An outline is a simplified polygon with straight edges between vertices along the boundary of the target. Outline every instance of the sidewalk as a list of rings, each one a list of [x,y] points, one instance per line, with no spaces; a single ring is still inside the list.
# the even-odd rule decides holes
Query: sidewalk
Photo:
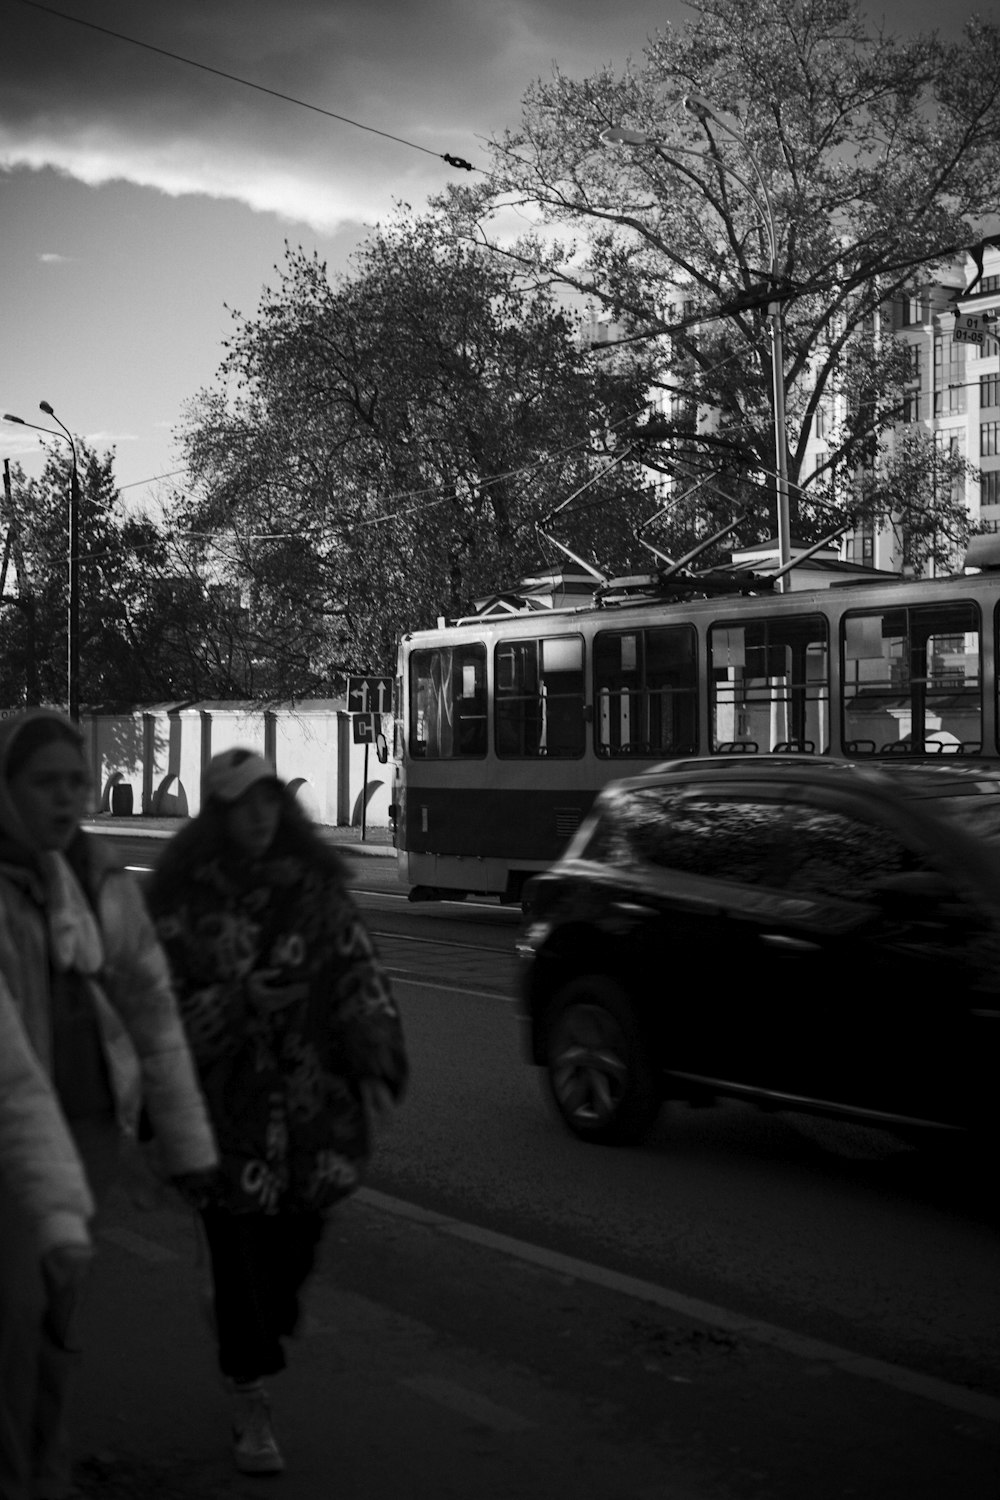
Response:
[[[229,1401],[218,1376],[200,1295],[206,1276],[191,1217],[174,1198],[146,1211],[131,1206],[120,1189],[111,1195],[97,1235],[100,1251],[83,1333],[83,1375],[70,1425],[84,1500],[248,1500],[266,1489],[277,1500],[879,1500],[976,1500],[997,1494],[998,1432],[995,1419],[865,1377],[864,1360],[835,1366],[807,1346],[795,1352],[702,1324],[692,1315],[651,1304],[515,1253],[516,1241],[481,1242],[474,1225],[448,1221],[368,1189],[336,1211],[329,1226],[318,1272],[307,1294],[308,1327],[289,1347],[289,1369],[271,1383],[276,1428],[289,1468],[272,1481],[237,1475],[229,1454]]]
[[[120,816],[102,813],[83,821],[88,830],[104,835],[160,839],[168,839],[183,826],[186,820],[181,818],[159,818],[142,815]],[[391,829],[384,826],[366,827],[364,841],[358,825],[320,825],[321,832],[325,838],[358,854],[394,858],[396,853]]]
[[[576,1391],[572,1377],[540,1373],[531,1346],[500,1353],[489,1303],[469,1320],[430,1295],[442,1320],[392,1305],[393,1272],[405,1276],[409,1289],[433,1271],[440,1252],[453,1262],[455,1289],[485,1277],[509,1308],[573,1300],[558,1277],[530,1274],[503,1258],[465,1245],[426,1246],[427,1273],[414,1266],[410,1246],[431,1234],[388,1219],[363,1201],[346,1204],[331,1221],[318,1274],[308,1290],[306,1335],[290,1343],[288,1371],[271,1381],[276,1431],[289,1463],[285,1475],[270,1480],[238,1475],[229,1456],[229,1399],[215,1370],[213,1347],[199,1302],[205,1275],[190,1217],[173,1204],[144,1212],[130,1207],[119,1190],[113,1196],[98,1234],[100,1253],[83,1333],[83,1375],[71,1419],[77,1482],[86,1500],[245,1500],[266,1490],[281,1500],[569,1500],[714,1500],[726,1491],[700,1482],[699,1465],[651,1432],[621,1419],[602,1371],[593,1389]],[[380,1288],[365,1286],[365,1267],[387,1254]],[[559,1363],[574,1364],[573,1352],[558,1340]]]

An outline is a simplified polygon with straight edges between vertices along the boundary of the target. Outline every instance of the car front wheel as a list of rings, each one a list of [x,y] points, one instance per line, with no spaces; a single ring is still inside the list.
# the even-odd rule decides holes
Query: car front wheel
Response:
[[[548,1091],[565,1125],[579,1138],[596,1143],[620,1145],[634,1143],[647,1134],[659,1111],[662,1096],[635,1011],[621,985],[603,975],[574,979],[555,995],[546,1015],[545,1058]]]

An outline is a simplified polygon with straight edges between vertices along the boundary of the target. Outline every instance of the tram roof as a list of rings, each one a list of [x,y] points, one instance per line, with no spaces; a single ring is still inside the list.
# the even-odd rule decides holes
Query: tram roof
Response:
[[[734,581],[730,574],[671,580],[672,588],[658,588],[655,574],[608,581],[600,598],[594,593],[585,601],[513,608],[513,595],[506,595],[507,607],[495,610],[487,609],[468,616],[437,620],[436,625],[406,633],[404,640],[430,637],[442,631],[500,629],[532,621],[544,632],[561,621],[570,629],[574,620],[631,615],[639,611],[660,608],[682,609],[686,605],[700,614],[706,608],[731,606],[752,607],[793,611],[820,607],[818,596],[852,594],[861,599],[871,591],[885,605],[898,591],[900,604],[917,602],[920,596],[946,597],[975,583],[986,583],[1000,590],[1000,570],[977,574],[955,574],[935,579],[916,579],[886,572],[831,575],[784,594],[774,591],[773,580]]]
[[[553,615],[647,603],[691,601],[723,596],[774,595],[778,557],[768,558],[765,545],[734,557],[732,564],[695,573],[689,570],[636,574],[603,580],[593,576],[553,572],[524,579],[511,588],[476,600],[473,613],[437,623],[455,627],[538,614]],[[826,557],[801,558],[788,575],[792,592],[813,591],[838,584],[870,581],[887,583],[906,582],[898,575]]]

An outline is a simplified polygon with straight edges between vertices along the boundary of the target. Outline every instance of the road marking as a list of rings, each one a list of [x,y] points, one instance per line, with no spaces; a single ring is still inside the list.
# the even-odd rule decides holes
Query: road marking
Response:
[[[150,1263],[161,1263],[179,1260],[177,1253],[149,1239],[126,1228],[112,1227],[99,1231],[99,1238],[117,1245],[138,1257]]]
[[[462,1416],[501,1433],[510,1433],[529,1430],[537,1425],[510,1409],[499,1405],[486,1398],[451,1381],[430,1375],[404,1378],[398,1383]]]
[[[436,992],[449,993],[514,1003],[508,993],[492,991],[474,988],[471,984],[460,985],[448,984],[441,981],[428,981],[415,978],[406,970],[383,963],[382,967],[388,975],[400,983],[404,983],[412,987],[432,989]]]
[[[633,1298],[805,1359],[827,1364],[844,1373],[856,1375],[988,1421],[1000,1423],[1000,1399],[904,1367],[898,1366],[756,1319],[751,1319],[722,1307],[643,1280],[443,1215],[364,1187],[355,1196],[373,1209],[421,1224],[445,1234]]]

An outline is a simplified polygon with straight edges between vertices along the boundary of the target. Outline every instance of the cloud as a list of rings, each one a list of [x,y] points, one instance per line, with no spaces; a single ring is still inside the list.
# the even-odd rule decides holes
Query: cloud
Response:
[[[123,443],[131,443],[141,441],[140,437],[136,434],[131,432],[117,432],[109,430],[98,430],[86,434],[85,441],[91,446],[102,450],[116,446]]]
[[[386,217],[398,198],[417,205],[457,174],[439,158],[446,152],[486,167],[485,140],[519,121],[521,99],[532,82],[556,66],[576,78],[641,55],[648,35],[670,23],[685,25],[693,16],[682,0],[617,0],[349,0],[171,0],[170,5],[138,6],[131,0],[59,0],[59,8],[85,25],[20,2],[6,5],[0,64],[0,167],[52,167],[90,185],[122,180],[173,195],[194,194],[231,199],[329,233],[350,224]],[[906,30],[915,28],[930,0],[885,0],[886,12],[907,10]],[[956,16],[972,2],[957,0]]]
[[[494,70],[505,54],[504,4],[482,14],[458,0],[369,4],[367,0],[288,0],[279,8],[259,0],[177,0],[168,8],[138,8],[124,0],[62,0],[82,18],[163,49],[156,53],[26,6],[10,6],[0,58],[0,163],[9,167],[51,167],[93,185],[122,179],[175,196],[190,193],[233,199],[328,232],[347,223],[383,216],[396,198],[418,199],[443,186],[451,172],[438,153],[484,158],[468,122],[485,134],[505,122],[512,88],[509,75]],[[310,110],[221,76],[227,72],[317,107]],[[194,59],[205,66],[194,68],[163,52]]]
[[[44,264],[59,264],[70,263],[72,258],[56,252],[41,252],[38,256],[38,260]]]
[[[0,61],[0,167],[54,168],[91,185],[123,180],[174,195],[193,193],[232,199],[328,233],[342,226],[386,217],[396,199],[417,204],[457,174],[439,158],[446,152],[485,167],[484,140],[517,120],[524,89],[556,60],[568,71],[586,72],[643,45],[648,29],[645,0],[627,0],[613,9],[603,0],[500,0],[474,5],[465,0],[286,0],[174,0],[170,6],[138,7],[130,0],[61,0],[60,9],[92,24],[80,25],[25,4],[8,5]],[[663,18],[680,9],[680,0],[667,0]]]

